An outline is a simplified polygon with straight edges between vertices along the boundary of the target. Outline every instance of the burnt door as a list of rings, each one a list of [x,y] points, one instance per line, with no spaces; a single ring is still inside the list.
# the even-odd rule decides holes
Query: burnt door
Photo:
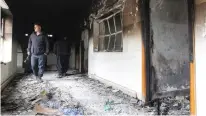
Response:
[[[188,5],[187,0],[150,0],[149,4],[150,10],[150,49],[150,53],[151,75],[150,90],[152,94],[152,99],[164,97],[169,96],[174,96],[182,94],[188,94],[189,87],[190,73],[190,39],[189,32]]]

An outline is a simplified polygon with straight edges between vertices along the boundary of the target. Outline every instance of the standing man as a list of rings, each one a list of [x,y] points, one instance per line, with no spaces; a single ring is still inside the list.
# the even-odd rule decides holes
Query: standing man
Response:
[[[57,67],[58,73],[60,75],[58,75],[60,79],[62,76],[66,76],[66,73],[68,69],[69,63],[69,57],[70,49],[69,44],[67,40],[67,37],[65,37],[62,39],[57,41],[54,45],[54,53],[56,54],[57,58]]]
[[[31,65],[33,72],[33,73],[36,78],[38,82],[43,82],[43,80],[42,79],[45,68],[45,63],[46,57],[49,52],[49,44],[46,34],[45,36],[41,30],[41,25],[39,23],[35,23],[34,26],[34,31],[30,36],[28,44],[28,50],[27,48],[28,55],[31,55]]]

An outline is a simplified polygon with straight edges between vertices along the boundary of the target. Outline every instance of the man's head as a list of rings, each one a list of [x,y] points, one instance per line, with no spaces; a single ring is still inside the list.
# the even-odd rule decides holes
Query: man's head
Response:
[[[34,26],[34,31],[37,32],[41,32],[41,24],[39,23],[35,23]]]

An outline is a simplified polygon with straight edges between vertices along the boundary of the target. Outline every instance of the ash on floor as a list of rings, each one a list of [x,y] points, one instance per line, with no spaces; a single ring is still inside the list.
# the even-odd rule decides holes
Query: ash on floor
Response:
[[[43,78],[44,82],[42,83],[37,83],[37,81],[31,77],[33,75],[20,75],[16,77],[2,93],[1,100],[2,101],[1,106],[1,111],[2,115],[34,115],[37,113],[33,110],[35,105],[34,101],[42,97],[41,95],[43,91],[45,91],[52,94],[52,99],[46,101],[42,100],[37,102],[43,107],[51,108],[56,109],[59,111],[63,111],[68,112],[80,110],[85,115],[153,115],[157,113],[155,107],[143,106],[141,102],[123,93],[119,90],[114,89],[110,86],[107,86],[100,82],[96,80],[87,77],[87,75],[75,74],[59,79],[56,78],[56,72],[47,72]],[[178,98],[170,98],[172,105],[168,106],[167,100],[163,100],[161,107],[163,112],[167,107],[171,107],[167,113],[170,115],[183,114],[189,114],[189,110],[188,106],[189,102],[188,100],[184,99],[179,100]]]

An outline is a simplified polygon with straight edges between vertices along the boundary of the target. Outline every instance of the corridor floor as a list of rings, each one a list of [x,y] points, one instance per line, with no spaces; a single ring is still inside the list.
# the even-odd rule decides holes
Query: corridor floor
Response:
[[[33,100],[34,101],[40,97],[42,91],[51,92],[55,100],[62,104],[57,106],[58,107],[80,107],[83,111],[85,115],[143,115],[148,114],[146,115],[151,115],[156,113],[156,108],[152,107],[143,107],[141,103],[137,100],[125,94],[118,90],[113,89],[111,86],[107,86],[96,80],[87,77],[87,75],[78,74],[67,76],[61,79],[57,78],[56,73],[54,72],[48,72],[43,76],[44,83],[39,83],[34,79],[33,79],[32,75],[20,75],[15,78],[2,93],[1,98],[1,115],[35,115]],[[188,109],[184,109],[186,106],[184,108],[178,109],[174,112],[178,111],[181,114],[189,114]],[[108,100],[114,102],[109,107],[105,107],[105,104]],[[175,112],[171,113],[172,114]]]

